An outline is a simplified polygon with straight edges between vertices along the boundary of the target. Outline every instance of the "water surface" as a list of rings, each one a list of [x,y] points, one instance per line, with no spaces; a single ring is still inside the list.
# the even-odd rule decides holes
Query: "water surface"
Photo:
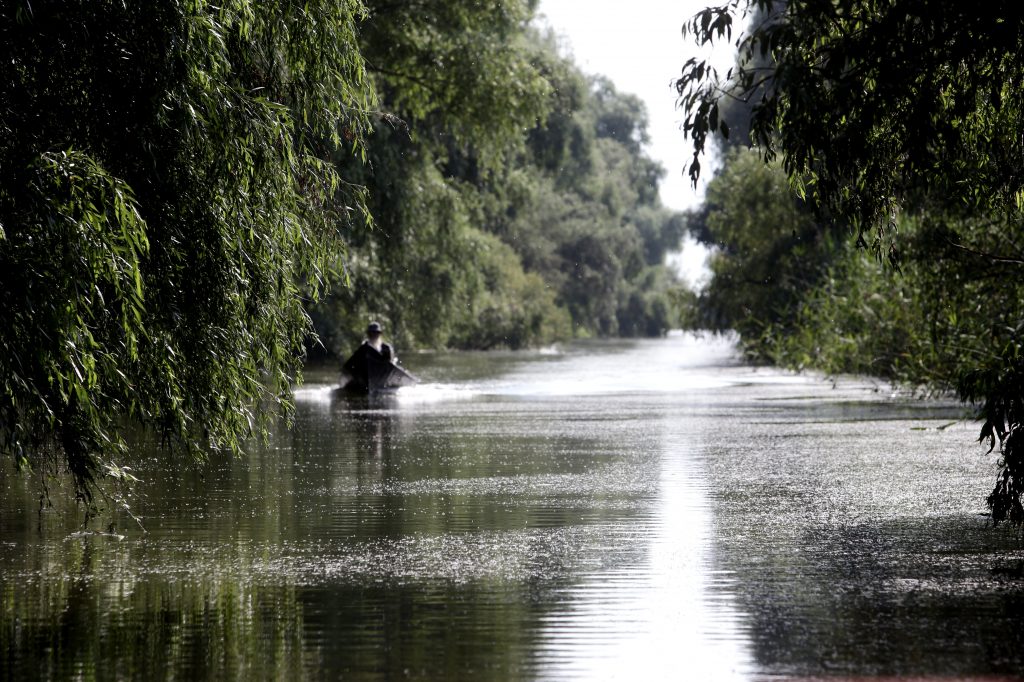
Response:
[[[404,358],[425,383],[379,399],[346,399],[333,391],[334,373],[313,371],[297,393],[296,423],[244,457],[191,469],[144,444],[133,463],[142,479],[131,502],[146,532],[116,510],[82,528],[82,514],[66,504],[39,511],[35,482],[4,474],[0,515],[0,670],[10,679],[231,679],[714,680],[908,678],[1012,679],[1024,669],[1024,587],[1019,536],[984,517],[983,500],[994,479],[994,459],[974,443],[977,431],[954,404],[894,398],[882,384],[847,377],[837,381],[741,366],[727,341],[677,336],[657,341],[586,342],[543,353],[421,354]]]

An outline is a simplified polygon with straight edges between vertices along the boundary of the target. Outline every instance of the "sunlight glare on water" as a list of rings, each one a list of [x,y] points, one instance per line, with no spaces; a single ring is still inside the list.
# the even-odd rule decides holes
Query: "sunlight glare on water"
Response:
[[[588,576],[566,596],[570,608],[546,622],[543,678],[554,680],[747,680],[752,667],[742,620],[729,593],[729,576],[717,570],[710,551],[712,530],[703,478],[686,443],[666,440],[654,510],[629,531],[647,536],[649,544],[643,564],[611,573]]]
[[[737,365],[732,339],[727,337],[697,338],[690,335],[676,335],[673,345],[647,345],[640,348],[616,348],[607,344],[577,345],[570,352],[528,365],[485,387],[485,391],[503,395],[542,396],[607,395],[638,392],[662,393],[683,390],[711,389],[727,385],[731,382],[720,370]]]

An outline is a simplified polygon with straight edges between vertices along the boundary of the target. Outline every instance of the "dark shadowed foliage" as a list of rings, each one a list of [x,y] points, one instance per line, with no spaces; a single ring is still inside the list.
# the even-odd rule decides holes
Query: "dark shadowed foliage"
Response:
[[[331,153],[357,153],[372,99],[354,37],[361,7],[355,2],[259,3],[240,0],[213,5],[184,1],[142,4],[101,1],[54,3],[9,2],[0,11],[0,350],[0,449],[20,465],[43,471],[70,469],[80,495],[91,499],[99,476],[131,477],[117,462],[125,419],[153,428],[165,442],[201,457],[207,448],[235,450],[272,416],[263,403],[286,405],[310,322],[303,310],[300,281],[313,296],[340,256],[339,226],[360,217],[360,194],[349,189],[327,161]]]

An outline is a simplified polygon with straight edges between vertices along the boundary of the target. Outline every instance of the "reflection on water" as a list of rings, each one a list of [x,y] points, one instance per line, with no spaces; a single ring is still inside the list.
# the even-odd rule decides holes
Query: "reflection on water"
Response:
[[[1020,540],[1014,533],[988,527],[979,504],[991,482],[992,462],[973,449],[974,425],[960,423],[956,406],[893,399],[871,381],[827,381],[738,365],[728,342],[679,336],[663,340],[577,343],[557,353],[423,354],[406,359],[425,383],[379,398],[349,398],[335,392],[332,372],[312,373],[297,393],[297,423],[242,459],[212,461],[201,469],[185,468],[141,442],[134,465],[144,479],[132,504],[145,520],[145,534],[115,513],[82,532],[80,512],[64,506],[39,512],[34,483],[3,473],[0,511],[0,677],[15,679],[659,679],[736,680],[934,676],[1014,679],[1024,661]]]
[[[644,553],[639,560],[618,568],[590,572],[562,594],[564,605],[546,619],[541,658],[547,663],[542,676],[550,679],[743,680],[752,668],[743,626],[730,592],[732,582],[728,572],[715,568],[711,542],[712,525],[704,482],[705,476],[687,442],[672,438],[672,424],[663,424],[659,475],[652,510],[619,532],[643,537]]]

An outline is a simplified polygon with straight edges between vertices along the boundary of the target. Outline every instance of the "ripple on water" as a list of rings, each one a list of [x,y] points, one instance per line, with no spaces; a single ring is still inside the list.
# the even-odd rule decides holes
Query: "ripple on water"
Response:
[[[4,647],[31,672],[41,660],[67,659],[71,678],[94,656],[98,677],[114,677],[155,656],[179,678],[243,678],[254,669],[276,678],[429,679],[634,679],[755,680],[775,676],[934,674],[958,676],[1012,670],[1021,660],[1020,540],[975,515],[991,480],[991,468],[969,458],[975,427],[938,429],[951,421],[949,407],[891,401],[885,388],[852,378],[825,385],[813,377],[739,367],[730,346],[675,337],[662,341],[576,344],[554,355],[413,356],[424,369],[425,384],[380,400],[344,400],[333,390],[333,371],[296,391],[296,426],[240,460],[214,461],[200,473],[184,471],[158,453],[149,453],[142,509],[151,533],[123,530],[125,541],[78,533],[80,517],[64,524],[48,514],[1,517],[0,568],[8,593]]]

